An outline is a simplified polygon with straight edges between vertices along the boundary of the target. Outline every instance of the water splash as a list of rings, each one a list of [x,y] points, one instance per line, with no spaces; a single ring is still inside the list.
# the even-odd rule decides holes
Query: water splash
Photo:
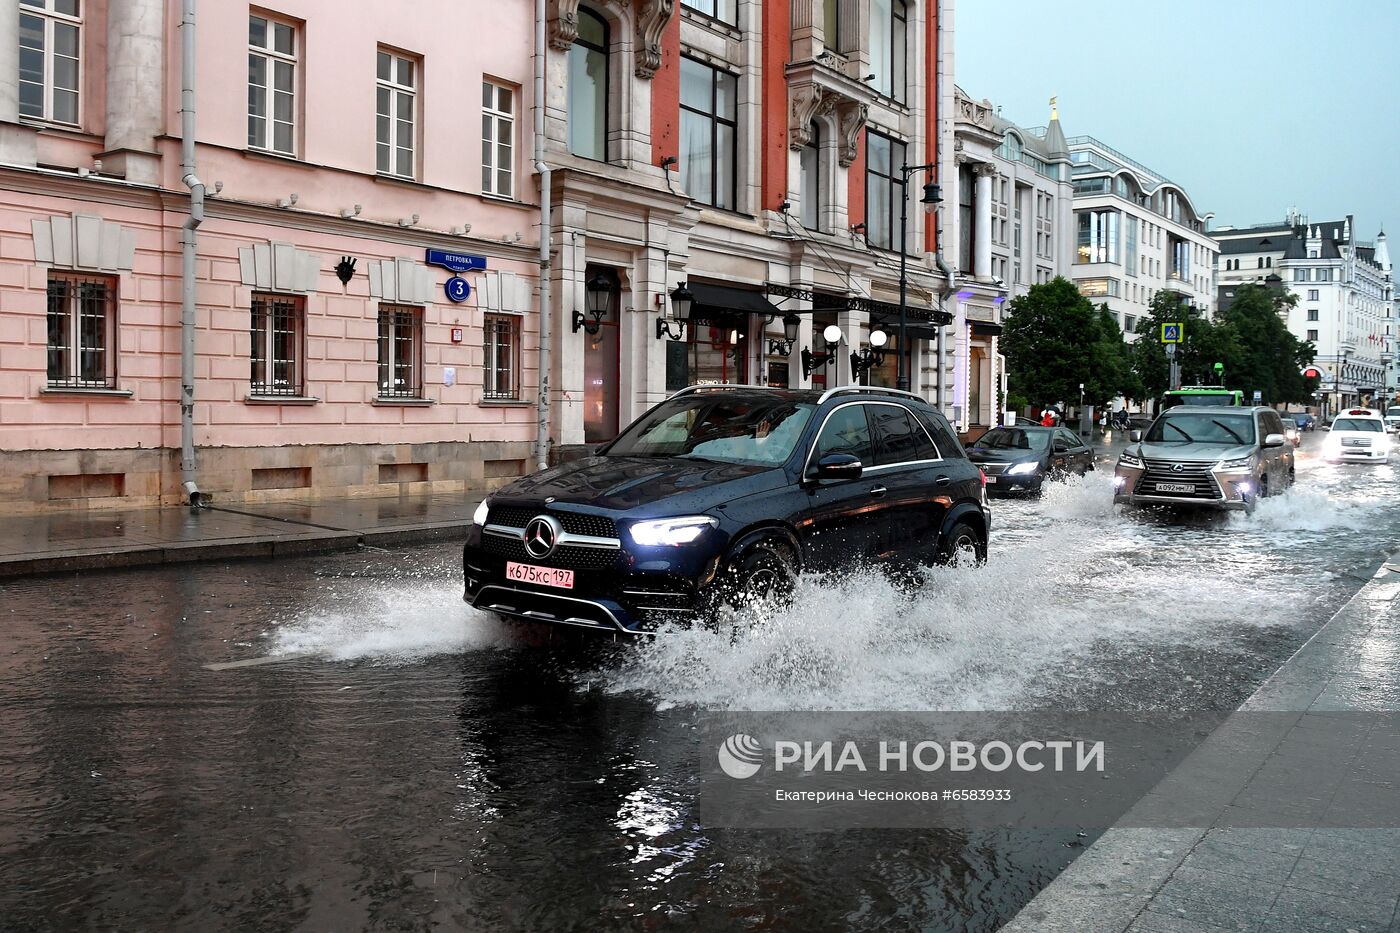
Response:
[[[459,583],[446,584],[427,584],[354,587],[354,591],[337,599],[331,607],[316,609],[276,627],[271,633],[271,655],[308,654],[332,660],[368,659],[394,663],[412,662],[437,655],[501,646],[511,643],[509,628],[493,617],[463,605]]]

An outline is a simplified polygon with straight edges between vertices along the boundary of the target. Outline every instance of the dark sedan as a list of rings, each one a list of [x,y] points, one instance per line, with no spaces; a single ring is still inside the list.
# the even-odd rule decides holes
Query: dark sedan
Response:
[[[1046,479],[1061,479],[1071,473],[1082,475],[1093,469],[1093,449],[1084,443],[1074,432],[1064,427],[1019,426],[991,429],[968,448],[969,459],[983,469],[987,477],[988,493],[1038,493]]]

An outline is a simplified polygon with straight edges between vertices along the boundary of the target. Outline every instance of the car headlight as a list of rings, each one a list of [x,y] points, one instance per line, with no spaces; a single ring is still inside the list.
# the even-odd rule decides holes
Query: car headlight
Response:
[[[477,507],[473,515],[473,524],[479,526],[484,526],[486,522],[489,511],[489,500],[483,500]]]
[[[718,526],[718,519],[710,516],[687,516],[681,517],[637,522],[629,527],[629,534],[634,542],[643,546],[681,546],[694,542],[707,530]]]
[[[1009,475],[1027,475],[1035,473],[1039,466],[1038,462],[1031,461],[1014,464],[1005,472]]]
[[[1134,468],[1143,468],[1143,461],[1140,457],[1126,453],[1122,453],[1118,462],[1119,466]]]
[[[1247,471],[1252,469],[1252,457],[1247,456],[1245,457],[1226,460],[1222,460],[1215,465],[1215,470],[1220,471]]]

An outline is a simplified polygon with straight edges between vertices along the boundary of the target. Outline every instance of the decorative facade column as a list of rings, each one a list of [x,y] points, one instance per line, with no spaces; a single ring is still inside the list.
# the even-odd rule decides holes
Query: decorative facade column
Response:
[[[974,212],[975,222],[974,276],[980,280],[989,280],[992,274],[991,265],[992,210],[991,205],[993,164],[987,163],[979,163],[974,170],[976,175]]]
[[[161,0],[110,0],[108,7],[107,38],[106,145],[103,158],[108,170],[123,176],[130,182],[157,184],[160,178],[155,139],[163,133],[164,103],[164,35],[165,3]]]

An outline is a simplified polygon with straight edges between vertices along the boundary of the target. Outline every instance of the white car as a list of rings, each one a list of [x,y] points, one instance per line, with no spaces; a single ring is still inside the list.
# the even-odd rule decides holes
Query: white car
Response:
[[[1391,406],[1386,409],[1384,419],[1387,427],[1391,432],[1400,433],[1400,406]]]
[[[1340,413],[1332,424],[1323,446],[1324,457],[1331,462],[1388,462],[1391,448],[1391,442],[1384,420],[1378,412],[1367,409],[1351,409]]]

